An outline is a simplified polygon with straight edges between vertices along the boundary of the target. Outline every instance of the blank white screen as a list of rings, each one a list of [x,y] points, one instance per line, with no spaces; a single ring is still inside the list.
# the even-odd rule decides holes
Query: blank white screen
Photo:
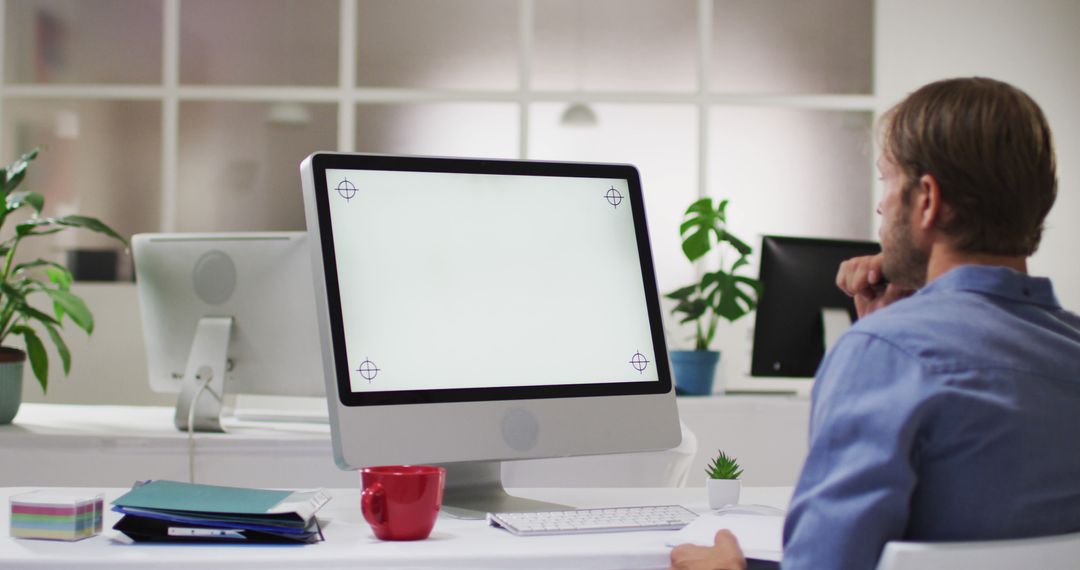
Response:
[[[327,169],[326,177],[351,390],[359,392],[658,381],[644,288],[626,179],[611,179]],[[623,197],[616,207],[607,195],[612,188]]]

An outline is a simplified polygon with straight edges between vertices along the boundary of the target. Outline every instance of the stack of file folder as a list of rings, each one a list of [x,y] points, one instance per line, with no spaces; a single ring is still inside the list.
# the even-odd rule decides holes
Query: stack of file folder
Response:
[[[113,510],[125,514],[113,528],[137,542],[226,542],[293,543],[308,544],[324,540],[316,513],[331,497],[323,490],[296,492],[202,485],[163,480],[156,480],[137,484],[132,490],[112,502]]]

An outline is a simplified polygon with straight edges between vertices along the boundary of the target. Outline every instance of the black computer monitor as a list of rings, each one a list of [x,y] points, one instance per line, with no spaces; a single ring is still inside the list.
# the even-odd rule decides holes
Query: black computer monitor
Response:
[[[835,280],[840,263],[849,258],[880,253],[880,246],[876,242],[770,236],[764,236],[762,241],[760,275],[763,287],[756,313],[751,371],[751,376],[770,377],[813,377],[825,352],[825,339],[822,308],[842,308],[847,310],[853,323],[857,318],[853,300],[836,287]]]

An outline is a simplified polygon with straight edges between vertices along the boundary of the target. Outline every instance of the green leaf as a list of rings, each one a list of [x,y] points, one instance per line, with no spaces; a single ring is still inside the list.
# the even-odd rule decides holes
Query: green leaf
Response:
[[[58,218],[55,218],[55,222],[61,225],[72,227],[78,227],[107,235],[119,241],[127,247],[128,243],[126,239],[110,227],[99,220],[93,217],[77,215],[69,215]]]
[[[21,288],[6,282],[0,282],[0,293],[9,298],[9,300],[4,304],[9,304],[16,301],[21,301],[25,303],[25,293]]]
[[[3,191],[5,196],[17,188],[25,177],[25,164],[22,169],[14,174],[9,167],[3,187]]]
[[[25,305],[17,310],[26,317],[41,321],[44,325],[54,325],[59,326],[61,323],[54,317],[36,309],[29,305]]]
[[[3,193],[5,197],[16,188],[25,176],[26,170],[29,163],[36,158],[39,152],[39,148],[36,148],[26,153],[25,153],[18,159],[12,163],[4,170],[3,185]]]
[[[127,240],[110,227],[95,218],[77,215],[70,215],[57,218],[36,218],[28,220],[16,226],[16,231],[20,237],[28,235],[46,235],[61,231],[67,227],[73,227],[85,229],[106,235],[120,241],[125,247],[129,246]],[[60,228],[52,228],[44,230],[37,230],[37,228],[46,227],[54,225],[64,226]]]
[[[704,299],[695,299],[681,302],[672,310],[677,313],[683,313],[686,315],[679,323],[683,324],[694,321],[703,316],[709,307],[707,303]]]
[[[31,235],[46,235],[55,234],[60,232],[64,230],[64,228],[55,228],[39,231],[34,231],[33,228],[30,228],[26,231],[20,231],[20,227],[24,224],[19,224],[16,228],[20,238],[25,237]]]
[[[41,258],[17,264],[12,269],[12,273],[24,272],[39,267],[48,267],[47,272],[52,282],[57,283],[53,278],[51,273],[54,269],[66,275],[70,275],[70,272],[62,265],[53,261]],[[62,276],[57,277],[62,279]]]
[[[721,271],[706,274],[703,278],[703,287],[707,289],[706,297],[714,312],[721,317],[732,322],[747,314],[756,304],[756,298],[739,288],[741,283],[736,277]]]
[[[675,300],[683,300],[687,299],[697,291],[697,285],[695,284],[678,289],[664,295],[667,298]]]
[[[71,364],[71,357],[69,349],[54,325],[46,324],[45,327],[50,336],[57,351],[61,358],[65,376],[69,375]]]
[[[44,197],[40,193],[29,191],[20,191],[8,194],[6,198],[6,207],[8,212],[16,210],[27,204],[33,207],[36,213],[39,215],[44,207]]]
[[[57,285],[61,291],[69,291],[73,280],[73,276],[68,269],[58,264],[50,262],[45,262],[50,265],[46,271],[50,281]]]
[[[42,226],[41,220],[31,220],[16,225],[16,232],[18,237],[21,237],[32,234],[36,228]]]
[[[718,243],[725,240],[726,233],[725,229],[726,221],[725,211],[728,201],[723,199],[714,209],[711,198],[703,198],[690,205],[685,213],[686,219],[680,227],[680,234],[683,238],[682,249],[687,258],[691,261],[695,261],[703,256],[713,248],[713,235]]]
[[[738,479],[743,472],[735,458],[727,455],[722,451],[718,451],[718,454],[706,468],[706,472],[709,477],[713,479]]]
[[[70,292],[52,289],[44,289],[43,291],[52,297],[58,320],[61,320],[64,315],[68,315],[75,324],[84,330],[89,334],[93,332],[93,328],[94,324],[92,315],[89,309],[83,300]]]
[[[48,355],[42,342],[33,329],[24,325],[19,325],[12,328],[13,333],[22,335],[25,342],[27,354],[34,374],[42,388],[43,392],[47,391],[48,379]]]
[[[756,308],[757,301],[761,296],[763,288],[762,282],[753,278],[742,276],[736,276],[735,279],[738,283],[750,287],[753,291],[754,305]]]

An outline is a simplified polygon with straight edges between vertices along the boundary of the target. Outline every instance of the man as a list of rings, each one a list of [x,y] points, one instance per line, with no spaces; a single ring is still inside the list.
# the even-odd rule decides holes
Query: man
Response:
[[[1027,276],[1026,260],[1039,245],[1044,220],[1055,199],[1057,185],[1051,135],[1042,111],[1025,93],[1005,83],[981,78],[945,80],[922,87],[884,117],[882,154],[877,164],[886,189],[876,211],[882,216],[882,255],[846,261],[839,270],[837,284],[855,299],[861,318],[823,359],[814,386],[809,452],[785,524],[783,569],[873,569],[886,543],[892,540],[943,541],[989,540],[1080,532],[1080,318],[1059,306],[1049,280]],[[746,563],[731,533],[720,533],[713,548],[683,545],[672,550],[672,568],[743,568]]]

